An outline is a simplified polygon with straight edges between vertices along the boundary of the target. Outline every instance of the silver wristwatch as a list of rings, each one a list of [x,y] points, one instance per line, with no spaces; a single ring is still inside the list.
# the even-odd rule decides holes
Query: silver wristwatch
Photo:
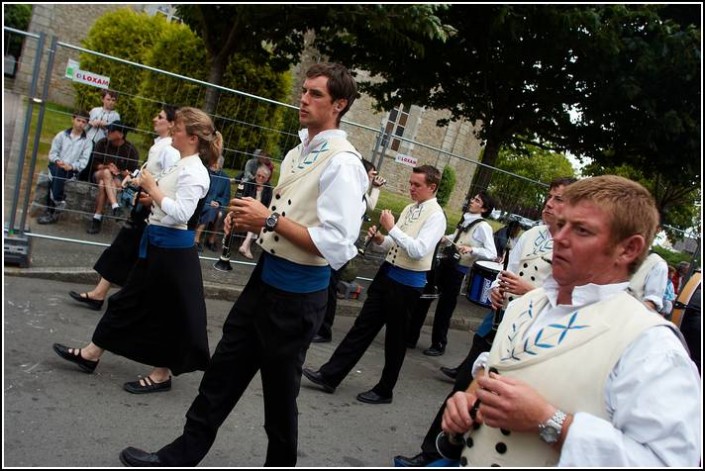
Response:
[[[548,444],[555,444],[559,439],[561,434],[562,428],[567,416],[563,411],[557,409],[555,413],[545,422],[539,425],[539,434],[541,439]]]

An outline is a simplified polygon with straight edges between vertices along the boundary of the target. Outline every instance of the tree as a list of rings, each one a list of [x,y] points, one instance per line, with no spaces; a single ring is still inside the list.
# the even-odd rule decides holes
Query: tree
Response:
[[[574,170],[570,162],[565,156],[532,145],[526,145],[517,147],[506,147],[500,151],[497,161],[497,168],[527,179],[522,183],[517,185],[517,178],[501,172],[495,172],[488,190],[498,202],[497,209],[501,209],[505,212],[516,213],[534,219],[539,219],[546,192],[546,186],[534,183],[540,181],[549,182],[557,178],[574,177]]]
[[[699,188],[695,189],[661,179],[659,175],[654,178],[649,178],[644,170],[625,164],[609,167],[603,166],[594,161],[583,169],[583,174],[593,176],[610,174],[617,175],[639,182],[652,193],[661,217],[661,224],[672,242],[681,238],[683,234],[695,228],[698,233],[701,220],[699,204],[702,200],[702,194]]]
[[[178,15],[203,39],[209,57],[207,81],[220,86],[227,62],[235,55],[246,57],[256,63],[262,64],[267,63],[276,71],[283,71],[297,63],[306,44],[305,37],[310,30],[316,30],[316,45],[325,53],[347,44],[350,38],[371,38],[376,41],[376,49],[382,44],[405,47],[404,52],[421,50],[422,44],[415,39],[413,33],[423,29],[425,38],[437,37],[443,30],[437,17],[432,14],[437,7],[422,5],[329,5],[324,4],[308,5],[304,4],[284,5],[177,5]],[[204,110],[211,113],[215,108],[219,94],[217,88],[208,88]]]
[[[623,162],[650,169],[649,177],[684,182],[690,189],[699,178],[699,71],[700,65],[699,30],[693,26],[680,24],[669,17],[686,21],[694,15],[683,14],[685,6],[677,11],[668,9],[666,21],[658,16],[661,6],[628,5],[458,5],[437,11],[441,22],[456,31],[446,41],[430,40],[424,42],[424,55],[365,48],[342,49],[344,62],[369,71],[373,79],[361,86],[378,100],[380,107],[388,109],[402,102],[449,110],[453,120],[464,119],[482,125],[476,136],[484,142],[483,163],[494,167],[502,147],[519,145],[529,135],[532,144],[559,152],[569,150],[574,154],[588,156],[602,162]],[[493,171],[484,167],[477,172],[471,192],[488,187]],[[663,156],[678,156],[678,165],[669,165],[673,160]]]
[[[18,30],[27,31],[31,20],[32,10],[32,6],[24,4],[3,4],[3,19],[4,25]],[[4,32],[4,37],[5,53],[11,54],[17,58],[21,55],[22,46],[24,37],[7,32]]]

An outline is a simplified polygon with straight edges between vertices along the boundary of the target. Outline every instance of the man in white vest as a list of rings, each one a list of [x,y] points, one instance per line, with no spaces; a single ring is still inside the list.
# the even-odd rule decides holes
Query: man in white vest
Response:
[[[494,309],[503,307],[506,302],[531,290],[541,286],[551,271],[550,259],[553,246],[552,233],[557,232],[557,219],[563,204],[562,194],[566,186],[576,181],[573,177],[561,177],[551,181],[542,211],[543,224],[529,229],[520,236],[515,247],[510,251],[507,268],[499,274],[492,286],[491,297]],[[479,355],[490,350],[495,334],[493,326],[495,311],[490,311],[474,334],[471,346],[466,357],[457,368],[440,367],[442,372],[456,381],[446,399],[457,391],[465,391],[472,382],[472,365]],[[409,458],[400,454],[394,457],[394,467],[422,467],[442,458],[437,449],[437,439],[439,435],[446,401],[444,400],[427,432],[421,445],[421,453]],[[499,287],[500,281],[503,286]]]
[[[475,379],[466,392],[458,392],[448,400],[442,426],[446,433],[456,436],[465,434],[461,464],[468,466],[603,466],[698,466],[701,454],[701,381],[675,327],[648,308],[627,291],[630,277],[644,260],[658,224],[658,214],[651,194],[638,183],[614,175],[583,179],[567,187],[563,195],[565,202],[553,240],[552,273],[542,287],[526,294],[509,305],[489,353],[481,355],[475,363]]]
[[[358,252],[355,243],[358,236],[365,207],[363,198],[368,186],[368,179],[359,154],[338,127],[341,119],[357,97],[356,84],[349,71],[341,65],[320,63],[308,68],[300,100],[299,121],[305,128],[298,132],[302,142],[287,154],[281,164],[280,175],[269,209],[253,198],[233,199],[225,223],[227,233],[234,227],[237,231],[260,233],[258,241],[264,252],[245,287],[223,325],[223,335],[199,386],[199,394],[186,414],[187,421],[181,436],[154,454],[130,447],[122,451],[119,459],[128,466],[196,466],[207,454],[215,439],[218,430],[259,370],[262,379],[264,403],[264,426],[268,439],[265,466],[294,467],[297,461],[298,417],[297,398],[300,388],[301,370],[307,350],[324,317],[331,269],[338,269]]]
[[[426,272],[430,269],[435,247],[446,231],[446,218],[435,197],[440,180],[440,172],[433,166],[423,165],[414,168],[409,181],[411,198],[415,202],[405,207],[396,223],[391,211],[386,209],[382,211],[379,222],[388,235],[384,236],[375,226],[370,226],[368,234],[373,242],[372,248],[381,251],[388,250],[385,262],[381,266],[368,290],[367,297],[360,313],[351,329],[326,364],[317,371],[306,368],[303,372],[305,377],[331,394],[358,362],[381,329],[386,325],[385,342],[385,363],[381,378],[372,389],[357,395],[359,401],[371,404],[387,404],[392,402],[394,389],[405,357],[408,320],[426,284]]]

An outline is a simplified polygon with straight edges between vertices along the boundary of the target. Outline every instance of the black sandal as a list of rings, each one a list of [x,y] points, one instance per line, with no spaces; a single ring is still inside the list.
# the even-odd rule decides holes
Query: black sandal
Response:
[[[171,388],[171,376],[165,381],[158,383],[156,382],[149,376],[143,377],[136,381],[124,383],[124,389],[129,392],[135,394],[142,394],[156,392],[169,391]]]

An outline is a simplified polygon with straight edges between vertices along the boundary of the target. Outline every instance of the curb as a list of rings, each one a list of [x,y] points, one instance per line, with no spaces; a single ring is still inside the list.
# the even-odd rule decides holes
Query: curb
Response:
[[[44,268],[24,268],[4,266],[4,276],[46,279],[71,283],[94,284],[98,282],[98,275],[94,270],[80,267]],[[204,292],[206,298],[224,300],[234,302],[242,291],[243,286],[236,286],[204,281]],[[449,323],[451,329],[475,332],[483,319],[475,316],[462,316],[454,315]],[[353,300],[339,299],[337,303],[336,315],[340,315],[348,317],[356,317],[363,305],[363,300]],[[433,309],[425,319],[424,326],[433,326]]]

